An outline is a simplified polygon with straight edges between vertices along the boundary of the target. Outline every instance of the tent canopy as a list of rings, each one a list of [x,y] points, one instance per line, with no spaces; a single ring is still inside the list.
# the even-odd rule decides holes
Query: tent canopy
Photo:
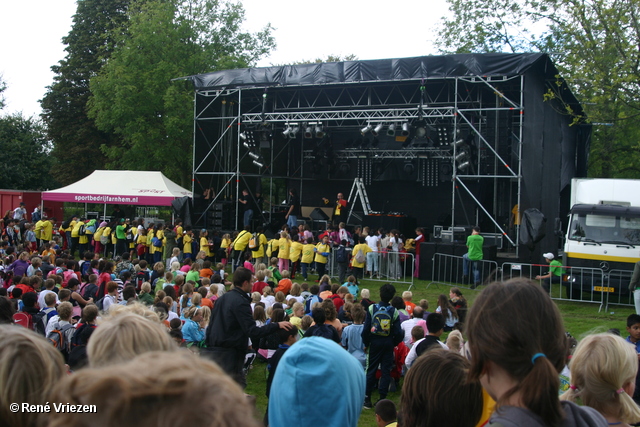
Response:
[[[170,206],[173,200],[184,197],[192,197],[192,192],[178,185],[170,180],[159,171],[100,170],[96,170],[89,176],[68,186],[42,193],[42,200],[69,202],[137,205],[158,206]]]

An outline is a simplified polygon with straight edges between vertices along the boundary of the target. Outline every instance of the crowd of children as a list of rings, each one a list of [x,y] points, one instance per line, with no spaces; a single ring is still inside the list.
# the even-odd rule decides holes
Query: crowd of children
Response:
[[[356,425],[363,408],[374,408],[377,425],[424,426],[475,426],[482,422],[504,426],[585,426],[630,425],[640,421],[638,375],[640,347],[640,316],[629,315],[627,341],[611,333],[587,336],[577,346],[569,364],[568,340],[557,307],[539,285],[520,279],[488,285],[470,308],[458,287],[440,296],[432,313],[427,300],[414,301],[410,290],[397,295],[393,284],[382,285],[378,299],[357,280],[366,273],[369,248],[363,236],[354,247],[355,268],[336,284],[323,268],[333,247],[327,234],[314,246],[313,237],[284,231],[271,241],[248,232],[222,236],[215,244],[203,230],[196,254],[192,230],[172,230],[179,238],[166,256],[139,252],[127,242],[127,226],[119,225],[118,234],[126,240],[123,253],[110,260],[100,252],[84,251],[80,262],[56,243],[17,253],[6,245],[2,256],[5,262],[0,291],[0,324],[4,345],[0,352],[0,380],[4,401],[61,402],[87,405],[102,404],[99,415],[108,424],[131,424],[126,418],[139,409],[137,425],[153,425],[161,414],[178,424],[202,419],[184,412],[180,403],[214,402],[202,412],[216,421],[205,425],[256,425],[240,386],[227,377],[221,368],[210,362],[210,326],[221,320],[216,314],[235,289],[226,264],[241,267],[252,278],[243,293],[256,326],[283,325],[272,332],[246,338],[247,370],[256,356],[267,364],[268,411],[263,419],[264,425],[282,426],[294,419],[309,425]],[[310,404],[290,405],[294,398],[312,386],[344,397],[344,404],[327,411],[323,398]],[[13,425],[40,425],[44,422],[33,413],[13,413],[3,406],[0,417]],[[49,425],[79,425],[97,414],[84,414],[77,419],[61,413],[46,420]],[[386,397],[404,376],[403,391],[398,410]],[[11,368],[20,351],[32,354],[29,367]],[[169,401],[154,413],[134,402]],[[314,261],[318,282],[307,282]],[[163,228],[141,231],[158,239]],[[122,394],[105,400],[105,390]],[[569,384],[560,396],[562,377]],[[132,399],[123,411],[116,404]],[[441,341],[444,332],[450,332],[445,343]],[[65,374],[65,362],[73,373]],[[172,239],[170,231],[161,238]],[[372,402],[376,388],[378,401]]]

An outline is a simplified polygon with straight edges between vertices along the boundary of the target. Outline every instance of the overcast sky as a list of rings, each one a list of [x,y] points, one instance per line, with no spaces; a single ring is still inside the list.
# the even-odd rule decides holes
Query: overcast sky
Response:
[[[246,11],[245,29],[256,31],[269,22],[276,28],[274,35],[278,46],[271,56],[261,61],[258,66],[287,63],[303,59],[323,58],[329,55],[343,55],[354,54],[360,59],[374,59],[418,56],[436,53],[430,42],[435,36],[434,29],[440,18],[448,12],[445,0],[396,0],[392,2],[379,0],[324,0],[320,2],[301,0],[243,0]],[[0,73],[9,87],[4,93],[7,104],[2,114],[21,112],[27,117],[41,114],[39,101],[54,78],[50,68],[65,56],[61,39],[70,31],[76,7],[76,0],[20,0],[3,3],[3,16],[0,20]]]

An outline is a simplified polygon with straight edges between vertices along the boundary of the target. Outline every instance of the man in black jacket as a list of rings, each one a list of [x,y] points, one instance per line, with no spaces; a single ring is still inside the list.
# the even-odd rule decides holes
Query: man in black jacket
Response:
[[[228,374],[244,388],[247,384],[243,372],[243,367],[248,346],[248,339],[251,338],[253,342],[258,342],[260,338],[275,333],[280,329],[292,329],[292,324],[288,322],[271,323],[261,327],[256,326],[252,313],[249,294],[252,288],[252,272],[244,267],[238,267],[233,274],[234,288],[225,294],[216,301],[206,333],[208,352],[213,360]]]

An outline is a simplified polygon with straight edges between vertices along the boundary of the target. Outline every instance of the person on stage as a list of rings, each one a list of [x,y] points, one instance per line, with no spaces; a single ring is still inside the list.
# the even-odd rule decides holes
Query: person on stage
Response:
[[[332,219],[333,224],[337,225],[342,222],[346,223],[347,217],[347,212],[346,210],[348,202],[344,198],[343,193],[338,193],[337,198],[334,209]],[[328,199],[323,198],[324,203],[328,205]]]

